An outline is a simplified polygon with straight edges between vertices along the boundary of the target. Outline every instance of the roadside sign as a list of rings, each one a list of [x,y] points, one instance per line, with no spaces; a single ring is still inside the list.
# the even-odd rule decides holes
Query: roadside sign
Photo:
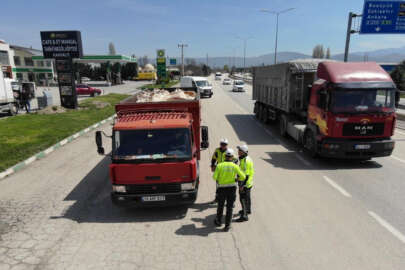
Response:
[[[165,50],[163,49],[158,49],[157,52],[157,57],[160,58],[165,57]]]
[[[41,40],[43,51],[44,58],[81,58],[83,55],[81,35],[81,31],[41,31]]]
[[[81,31],[41,31],[40,34],[44,58],[51,58],[55,59],[55,64],[58,77],[58,83],[61,102],[61,105],[66,108],[70,108],[74,109],[77,108],[77,97],[73,63],[73,58],[81,58],[83,54],[81,35]]]
[[[359,34],[405,34],[405,1],[383,1],[365,0],[360,30]]]
[[[158,49],[157,52],[156,65],[157,63],[157,76],[159,81],[161,81],[166,78],[166,63],[165,50],[161,49]]]
[[[169,64],[173,66],[177,64],[176,58],[170,58],[169,60]]]

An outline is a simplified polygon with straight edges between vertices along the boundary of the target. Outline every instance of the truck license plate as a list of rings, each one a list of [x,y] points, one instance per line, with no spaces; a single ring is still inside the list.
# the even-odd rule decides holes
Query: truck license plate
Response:
[[[366,150],[371,148],[371,145],[355,145],[355,149],[358,150]]]
[[[165,196],[144,196],[143,198],[142,196],[142,201],[146,202],[159,201],[165,201]]]

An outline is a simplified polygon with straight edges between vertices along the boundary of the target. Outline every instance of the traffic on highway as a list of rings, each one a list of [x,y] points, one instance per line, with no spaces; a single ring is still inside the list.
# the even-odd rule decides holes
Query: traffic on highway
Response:
[[[266,2],[255,3],[255,16],[249,13],[253,4],[235,3],[231,6],[218,3],[215,9],[200,3],[125,1],[93,4],[85,3],[66,8],[66,14],[73,11],[92,17],[91,10],[106,19],[94,26],[92,20],[71,25],[42,23],[29,29],[37,34],[0,32],[0,270],[37,269],[182,269],[186,270],[239,269],[337,269],[405,269],[405,47],[393,49],[389,43],[402,42],[398,37],[383,39],[388,34],[405,34],[404,23],[405,2],[366,0],[361,5],[344,0],[340,3],[308,3],[310,10],[294,1],[297,8],[274,2],[274,9],[260,9],[256,5],[269,6]],[[316,36],[292,23],[309,28],[307,13],[319,7],[329,8],[329,15],[310,13],[319,26]],[[276,24],[274,31],[275,43],[263,33],[273,27],[264,16],[274,16]],[[121,27],[136,22],[136,41]],[[15,14],[26,26],[29,18],[40,18],[34,14]],[[5,1],[9,10],[22,10],[15,1]],[[231,42],[223,42],[225,31],[235,31]],[[331,37],[332,29],[339,34],[339,45]],[[243,14],[247,18],[243,25],[234,18]],[[172,4],[184,14],[181,22]],[[350,40],[353,34],[369,34],[358,39]],[[332,45],[313,44],[319,38]],[[290,32],[279,31],[279,22]],[[166,18],[164,31],[158,22]],[[156,27],[156,34],[144,30]],[[48,11],[56,11],[57,7],[51,4]],[[41,2],[32,11],[45,6]],[[361,45],[370,49],[363,53]],[[363,15],[354,13],[363,9]],[[274,53],[261,55],[273,49]]]

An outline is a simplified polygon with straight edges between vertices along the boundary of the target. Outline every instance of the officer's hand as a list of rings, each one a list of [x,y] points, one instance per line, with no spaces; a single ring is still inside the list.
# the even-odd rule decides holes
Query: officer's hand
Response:
[[[211,172],[214,172],[216,167],[215,166],[211,166]]]

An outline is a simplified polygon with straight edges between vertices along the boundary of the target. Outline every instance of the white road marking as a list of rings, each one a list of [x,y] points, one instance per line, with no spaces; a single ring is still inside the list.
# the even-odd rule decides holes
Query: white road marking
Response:
[[[49,148],[44,151],[44,152],[46,155],[54,151],[54,148],[52,147]]]
[[[335,182],[326,176],[323,176],[324,180],[334,188],[340,192],[340,193],[346,197],[352,197],[346,190],[341,187]]]
[[[60,144],[62,146],[68,143],[68,141],[69,140],[65,139],[61,141]]]
[[[79,137],[80,135],[81,134],[77,133],[73,135],[74,140],[75,139]]]
[[[37,159],[36,156],[33,156],[31,157],[26,160],[25,159],[25,164],[28,165],[35,161]]]
[[[402,135],[405,135],[405,133],[403,132],[397,131],[399,130],[395,130],[395,133],[398,133]]]
[[[303,163],[307,166],[309,166],[309,167],[313,165],[299,154],[297,153],[296,152],[296,157]]]
[[[386,221],[375,213],[371,211],[368,211],[368,214],[374,218],[378,223],[386,229],[398,239],[405,244],[405,235],[403,234]]]
[[[405,160],[392,155],[391,154],[391,158],[392,158],[403,163],[405,163]]]

